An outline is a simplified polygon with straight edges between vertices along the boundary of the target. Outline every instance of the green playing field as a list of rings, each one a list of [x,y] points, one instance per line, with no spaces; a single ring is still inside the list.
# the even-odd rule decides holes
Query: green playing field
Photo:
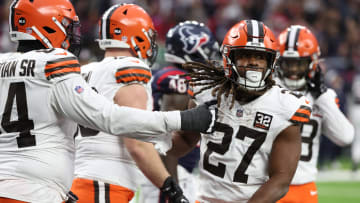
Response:
[[[360,203],[360,182],[321,182],[317,183],[319,198],[319,203]]]

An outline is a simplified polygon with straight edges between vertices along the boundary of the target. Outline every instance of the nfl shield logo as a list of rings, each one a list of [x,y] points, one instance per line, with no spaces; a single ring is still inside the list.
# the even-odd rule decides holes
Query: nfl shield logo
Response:
[[[242,117],[243,115],[243,109],[238,109],[236,112],[236,116],[238,117]]]

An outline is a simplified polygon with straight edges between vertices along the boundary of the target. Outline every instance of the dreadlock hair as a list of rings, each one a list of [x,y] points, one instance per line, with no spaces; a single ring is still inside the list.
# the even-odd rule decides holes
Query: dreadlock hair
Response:
[[[182,65],[182,68],[190,72],[184,75],[191,77],[185,81],[193,86],[202,86],[199,91],[195,92],[194,95],[195,96],[208,89],[214,88],[211,92],[212,96],[216,96],[217,100],[217,106],[220,107],[222,95],[224,95],[227,99],[230,94],[233,95],[231,103],[229,109],[233,108],[235,100],[242,102],[248,102],[260,96],[274,85],[275,83],[271,76],[267,78],[265,82],[268,84],[264,90],[258,91],[251,91],[238,85],[234,80],[226,76],[223,67],[216,61],[207,61],[206,64],[201,63],[197,62],[188,62]]]

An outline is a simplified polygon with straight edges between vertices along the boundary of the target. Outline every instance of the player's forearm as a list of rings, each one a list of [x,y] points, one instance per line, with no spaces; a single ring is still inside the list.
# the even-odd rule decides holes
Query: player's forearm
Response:
[[[164,164],[167,170],[174,179],[178,181],[177,169],[178,161],[178,157],[176,157],[168,153],[164,156],[161,157]]]
[[[200,134],[199,133],[183,132],[177,132],[176,135],[173,136],[173,143],[172,148],[166,153],[169,154],[172,156],[179,158],[185,155],[193,149],[196,145],[200,138]]]
[[[159,155],[151,143],[146,143],[138,141],[136,141],[137,143],[132,146],[130,150],[128,147],[128,150],[139,168],[143,173],[156,187],[160,188],[163,184],[166,178],[170,175],[166,169]]]
[[[167,132],[181,129],[181,119],[179,111],[169,112],[152,112],[126,107],[121,107],[109,101],[104,97],[94,92],[80,77],[78,78],[71,78],[66,81],[56,84],[52,93],[53,106],[56,111],[84,126],[93,128],[110,134],[127,136],[133,138],[141,139],[145,141],[151,141],[153,137],[158,137],[159,135],[163,135]],[[73,89],[78,87],[78,92]]]
[[[286,178],[279,176],[276,176],[276,175],[271,178],[257,190],[248,202],[249,203],[273,203],[275,202],[284,196],[287,192],[289,188],[290,181]]]

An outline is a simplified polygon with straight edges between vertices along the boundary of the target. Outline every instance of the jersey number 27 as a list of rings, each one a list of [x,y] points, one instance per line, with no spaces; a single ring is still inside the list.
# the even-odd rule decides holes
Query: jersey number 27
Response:
[[[261,146],[264,142],[266,137],[266,132],[260,132],[250,128],[244,126],[240,126],[236,136],[237,139],[243,140],[248,137],[254,140],[247,150],[245,154],[244,154],[240,163],[236,169],[234,174],[233,181],[236,182],[247,183],[248,177],[245,173],[255,153],[259,150]],[[222,143],[215,143],[211,142],[211,141],[207,143],[207,149],[204,156],[203,168],[214,175],[219,176],[217,177],[223,178],[225,174],[226,166],[224,163],[219,162],[217,166],[209,163],[209,158],[212,153],[215,152],[219,154],[224,155],[229,149],[232,139],[233,132],[233,128],[227,124],[216,122],[213,130],[224,133],[223,140],[222,138]]]

